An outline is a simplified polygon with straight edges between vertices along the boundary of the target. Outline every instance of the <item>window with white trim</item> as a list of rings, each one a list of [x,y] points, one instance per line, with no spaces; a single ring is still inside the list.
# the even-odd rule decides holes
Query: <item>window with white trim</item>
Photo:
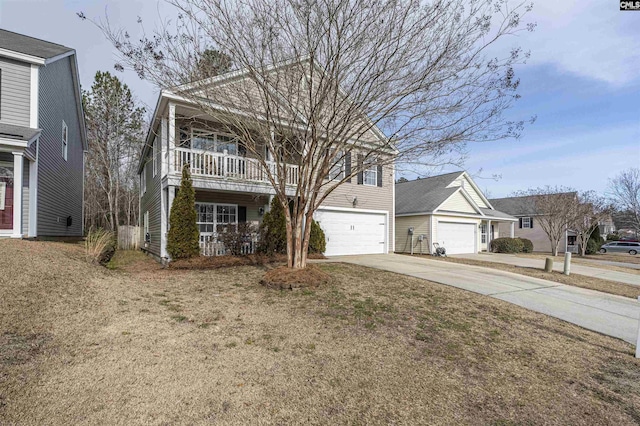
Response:
[[[482,224],[481,226],[480,224],[481,232],[481,242],[482,244],[486,244],[487,242],[487,226],[486,224]]]
[[[523,217],[522,220],[522,228],[531,228],[531,224],[532,218],[530,217]]]
[[[363,183],[364,185],[373,186],[377,186],[378,173],[378,169],[377,165],[374,164],[369,167],[363,171]]]
[[[143,216],[143,227],[144,237],[146,241],[147,235],[148,233],[149,235],[149,212],[147,211],[146,210]]]
[[[146,193],[146,163],[144,164],[142,172],[140,176],[140,189],[142,194]]]
[[[62,122],[62,156],[65,161],[67,160],[68,156],[68,128],[64,120]]]
[[[339,151],[336,155],[334,159],[334,163],[329,172],[328,178],[331,180],[344,178],[345,170],[345,155],[343,151]]]
[[[152,159],[153,167],[153,176],[154,178],[157,174],[158,157],[157,154],[157,138],[156,136],[153,140],[152,149],[153,161]]]
[[[197,129],[193,128],[191,134],[191,148],[194,149],[212,151],[221,153],[226,152],[231,155],[237,155],[239,151],[238,146],[238,140],[231,135],[207,131],[202,129]]]
[[[196,208],[197,218],[196,222],[200,233],[226,232],[230,227],[237,228],[237,205],[225,204],[203,203],[196,203],[195,208]]]

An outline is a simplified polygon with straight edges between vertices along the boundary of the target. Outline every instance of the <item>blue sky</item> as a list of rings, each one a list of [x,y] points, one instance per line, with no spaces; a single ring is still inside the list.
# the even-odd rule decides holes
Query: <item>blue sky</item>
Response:
[[[546,185],[563,185],[582,190],[605,192],[608,178],[629,167],[640,167],[640,12],[620,12],[617,1],[587,0],[534,0],[534,11],[526,19],[538,23],[535,33],[524,32],[505,42],[510,45],[519,45],[532,52],[527,64],[517,69],[517,75],[521,80],[521,98],[509,113],[510,118],[526,118],[536,114],[537,122],[527,127],[521,139],[470,145],[465,168],[476,177],[478,185],[493,197],[507,196],[515,191]],[[91,18],[103,17],[107,12],[112,23],[135,30],[137,16],[141,16],[149,28],[170,12],[165,3],[152,0],[0,0],[0,27],[70,46],[77,50],[83,86],[90,86],[96,70],[113,70],[114,56],[113,49],[99,30],[90,23],[80,21],[74,14],[82,10]],[[119,75],[132,89],[138,98],[152,110],[156,100],[155,89],[129,71]]]

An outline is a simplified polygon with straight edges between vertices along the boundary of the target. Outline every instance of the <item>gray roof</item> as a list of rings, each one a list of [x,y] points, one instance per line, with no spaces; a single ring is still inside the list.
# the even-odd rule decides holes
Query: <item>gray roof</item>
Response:
[[[434,212],[437,208],[454,193],[459,190],[458,186],[448,188],[448,186],[465,172],[460,171],[436,176],[399,183],[396,184],[396,215]],[[495,218],[501,218],[515,220],[515,218],[507,214],[500,211],[488,208],[479,208],[487,216]]]
[[[519,197],[509,197],[497,199],[490,199],[489,201],[495,208],[515,216],[530,215],[536,215],[534,199],[532,196],[521,196]]]
[[[49,59],[71,51],[74,49],[57,44],[31,37],[24,35],[1,29],[0,30],[0,48],[9,50],[45,59]]]
[[[480,207],[480,209],[485,215],[490,217],[499,218],[509,219],[516,220],[513,216],[498,210]]]
[[[0,123],[0,138],[13,139],[23,141],[28,141],[34,138],[42,130],[27,127],[5,124]]]
[[[447,186],[464,172],[461,171],[450,173],[396,184],[396,214],[405,214],[429,212],[433,211],[458,189],[458,187],[447,188]]]
[[[496,208],[515,216],[535,215],[539,213],[536,210],[536,195],[528,195],[530,196],[506,197],[507,198],[493,199],[489,200],[492,205]],[[566,202],[566,196],[572,195],[575,196],[576,192],[566,192],[562,193],[548,194],[551,196],[557,196],[559,202]]]

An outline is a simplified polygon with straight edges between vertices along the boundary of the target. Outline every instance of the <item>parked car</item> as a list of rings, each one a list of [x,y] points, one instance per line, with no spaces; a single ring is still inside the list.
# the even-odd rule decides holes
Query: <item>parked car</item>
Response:
[[[636,255],[640,249],[640,242],[618,241],[605,243],[600,249],[600,253],[605,253],[609,252],[614,253],[628,253],[632,255]]]

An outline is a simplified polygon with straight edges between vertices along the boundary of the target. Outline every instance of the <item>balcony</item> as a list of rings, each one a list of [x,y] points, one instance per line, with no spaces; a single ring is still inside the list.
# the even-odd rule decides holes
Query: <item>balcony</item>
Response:
[[[257,183],[270,183],[267,172],[259,160],[230,154],[176,147],[173,153],[172,173],[180,173],[185,164],[189,164],[192,177],[201,177],[217,179],[233,180]],[[298,165],[286,164],[286,185],[297,185],[299,177]],[[268,162],[267,164],[274,177],[276,174],[276,162]]]

